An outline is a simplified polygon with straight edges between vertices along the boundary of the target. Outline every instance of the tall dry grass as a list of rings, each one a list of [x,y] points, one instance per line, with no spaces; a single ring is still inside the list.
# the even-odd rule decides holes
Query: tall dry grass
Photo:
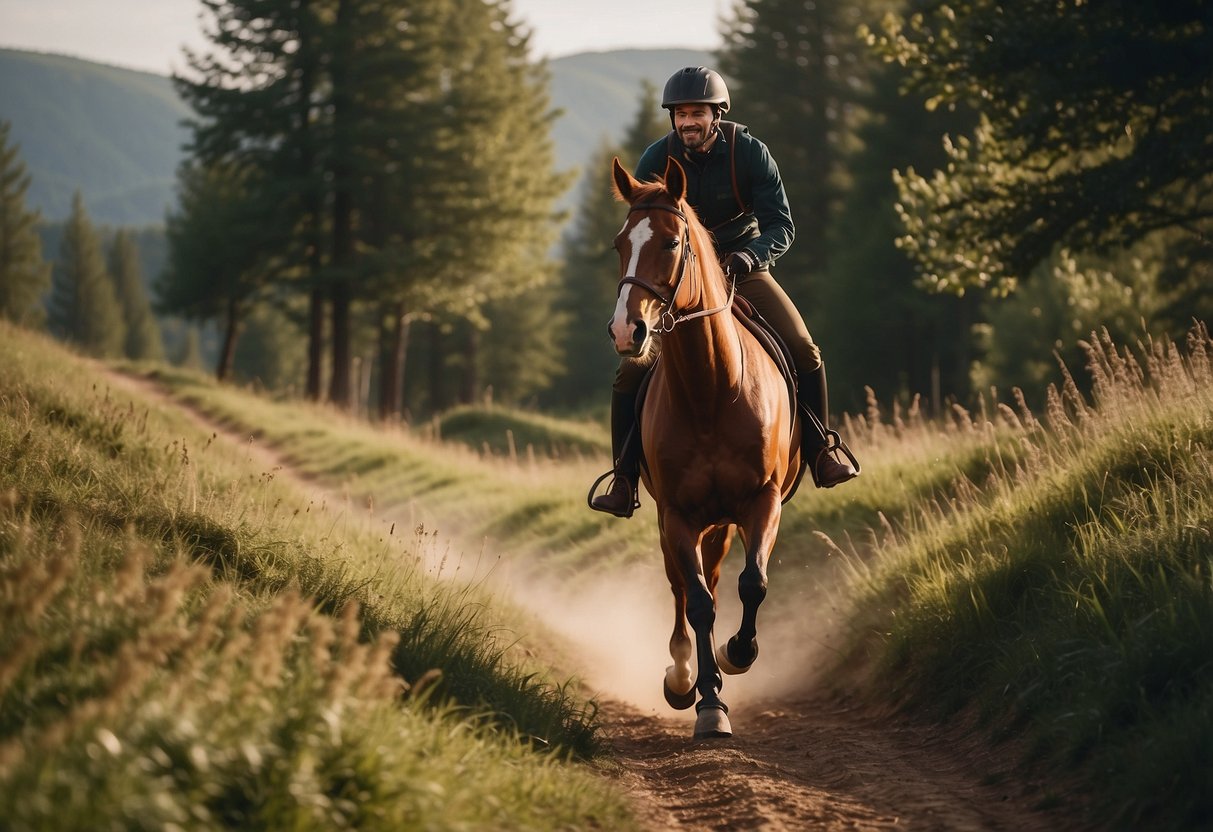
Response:
[[[349,506],[322,507],[181,418],[106,386],[94,365],[70,357],[48,341],[0,326],[0,620],[0,816],[6,829],[246,829],[559,828],[631,825],[626,807],[613,788],[567,756],[593,750],[592,708],[512,646],[522,635],[502,628],[509,620],[477,588],[453,586],[427,575],[413,541],[384,535]]]
[[[1126,827],[1198,828],[1213,821],[1213,545],[1213,347],[1206,327],[1197,325],[1182,350],[1170,342],[1145,341],[1132,350],[1117,346],[1104,333],[1085,344],[1094,390],[1085,397],[1070,378],[1048,390],[1046,411],[1039,422],[1023,410],[997,409],[1013,445],[990,443],[983,479],[956,472],[955,481],[939,499],[923,503],[900,524],[889,526],[859,573],[862,592],[855,621],[861,637],[850,658],[870,652],[878,658],[873,683],[907,704],[945,715],[973,708],[994,737],[1025,737],[1031,764],[1058,775],[1057,800],[1074,781],[1088,791],[1096,820]],[[990,421],[974,429],[996,431]]]

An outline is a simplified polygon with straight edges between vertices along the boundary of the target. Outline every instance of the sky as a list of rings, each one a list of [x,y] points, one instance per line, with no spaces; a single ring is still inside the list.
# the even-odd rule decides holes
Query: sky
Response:
[[[100,62],[164,74],[185,68],[181,55],[181,45],[203,46],[198,24],[199,0],[0,0],[0,46],[64,54]],[[526,23],[532,30],[531,44],[533,56],[553,58],[580,52],[633,48],[677,47],[714,50],[720,43],[718,19],[732,8],[732,0],[512,0],[513,17]]]

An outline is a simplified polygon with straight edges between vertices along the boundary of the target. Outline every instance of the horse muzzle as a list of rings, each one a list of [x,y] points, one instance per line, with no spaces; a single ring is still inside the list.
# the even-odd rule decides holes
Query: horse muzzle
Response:
[[[635,357],[643,354],[650,339],[651,333],[649,325],[642,319],[634,318],[619,326],[614,320],[607,329],[618,356]]]

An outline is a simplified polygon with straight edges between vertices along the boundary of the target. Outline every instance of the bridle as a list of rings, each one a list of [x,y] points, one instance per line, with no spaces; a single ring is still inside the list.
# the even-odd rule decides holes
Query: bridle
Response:
[[[639,211],[654,210],[663,210],[674,214],[680,218],[683,224],[681,252],[677,279],[669,296],[647,281],[634,275],[626,275],[619,280],[619,289],[626,285],[635,285],[655,296],[661,303],[662,310],[656,331],[668,334],[678,323],[716,314],[729,308],[732,304],[736,289],[735,281],[731,281],[729,297],[723,305],[714,308],[681,315],[677,315],[673,305],[687,273],[688,262],[696,256],[690,244],[689,222],[687,216],[677,207],[654,202],[643,202],[631,206],[629,214]]]

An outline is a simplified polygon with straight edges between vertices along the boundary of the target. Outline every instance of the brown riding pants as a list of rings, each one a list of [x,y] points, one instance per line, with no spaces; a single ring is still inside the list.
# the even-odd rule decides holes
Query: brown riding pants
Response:
[[[764,270],[748,274],[737,282],[737,293],[750,302],[760,315],[765,319],[788,346],[800,378],[817,370],[822,364],[820,350],[813,341],[800,314],[788,296],[771,275],[769,271]],[[620,362],[612,389],[618,393],[636,393],[648,368],[648,364],[626,359]]]

